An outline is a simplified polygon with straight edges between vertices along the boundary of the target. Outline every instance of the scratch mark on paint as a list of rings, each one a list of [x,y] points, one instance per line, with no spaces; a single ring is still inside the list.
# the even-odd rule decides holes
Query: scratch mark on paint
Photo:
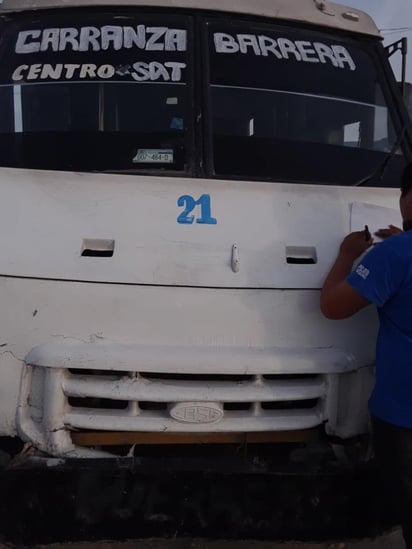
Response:
[[[4,352],[0,353],[0,357],[4,356],[4,355],[8,354],[13,357],[13,358],[19,362],[24,363],[24,359],[17,357],[12,351],[8,350],[6,351],[2,351]]]

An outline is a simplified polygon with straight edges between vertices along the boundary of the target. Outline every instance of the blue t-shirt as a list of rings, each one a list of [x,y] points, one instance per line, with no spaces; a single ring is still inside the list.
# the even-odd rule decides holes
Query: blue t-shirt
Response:
[[[412,231],[408,231],[377,244],[364,258],[347,280],[352,287],[377,306],[380,322],[376,353],[376,384],[369,403],[370,412],[376,417],[392,424],[412,428]]]

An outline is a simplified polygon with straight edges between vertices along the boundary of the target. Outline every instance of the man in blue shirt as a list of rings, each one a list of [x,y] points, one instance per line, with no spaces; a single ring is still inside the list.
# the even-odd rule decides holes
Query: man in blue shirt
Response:
[[[376,382],[369,404],[372,419],[375,454],[387,488],[400,512],[405,540],[408,548],[412,549],[412,163],[406,169],[402,178],[400,205],[404,231],[376,245],[365,255],[352,273],[353,262],[373,245],[373,238],[365,239],[365,231],[352,233],[342,241],[338,257],[325,282],[321,294],[321,311],[329,319],[343,319],[351,316],[371,303],[377,307],[380,323],[376,352]]]

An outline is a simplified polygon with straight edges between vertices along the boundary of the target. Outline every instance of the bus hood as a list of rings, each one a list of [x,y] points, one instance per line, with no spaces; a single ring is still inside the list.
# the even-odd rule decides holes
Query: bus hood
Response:
[[[0,275],[17,277],[96,282],[172,286],[242,288],[319,289],[337,253],[341,240],[351,229],[351,208],[354,203],[367,203],[397,209],[397,192],[392,189],[372,189],[255,182],[227,181],[102,174],[87,174],[8,169],[0,169],[1,200],[0,205]]]

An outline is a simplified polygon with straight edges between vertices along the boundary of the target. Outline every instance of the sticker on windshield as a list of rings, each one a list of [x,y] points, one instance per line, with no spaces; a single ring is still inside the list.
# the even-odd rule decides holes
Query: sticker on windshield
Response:
[[[149,26],[142,24],[133,26],[107,25],[96,26],[43,28],[36,28],[20,31],[13,41],[13,52],[8,52],[8,56],[15,60],[11,78],[13,82],[55,81],[68,80],[79,81],[120,79],[139,82],[151,81],[184,83],[186,66],[185,62],[189,32],[185,29]],[[108,63],[101,64],[92,59],[92,52],[100,57],[99,52],[106,52],[102,59],[111,59]],[[84,54],[86,63],[79,63]],[[36,53],[35,64],[31,63],[33,58]],[[144,59],[140,58],[143,51]]]
[[[344,46],[337,44],[329,46],[321,42],[299,41],[293,41],[289,39],[281,37],[274,39],[265,35],[243,34],[238,34],[234,35],[226,33],[218,32],[214,34],[215,51],[219,54],[247,54],[251,52],[256,56],[261,56],[266,57],[271,56],[275,57],[279,60],[294,60],[299,62],[328,64],[340,69],[349,69],[354,72],[357,67],[350,53]]]
[[[141,163],[164,164],[172,164],[174,161],[174,153],[172,149],[138,149],[136,156],[133,159],[133,163],[137,164]]]
[[[85,26],[80,28],[51,28],[41,29],[35,28],[19,32],[15,48],[15,54],[28,54],[51,51],[56,52],[72,51],[77,52],[96,52],[111,50],[118,51],[122,49],[130,50],[132,48],[149,52],[153,51],[180,52],[187,50],[187,30],[181,29],[140,25],[134,26],[104,25],[99,27],[95,26]]]

